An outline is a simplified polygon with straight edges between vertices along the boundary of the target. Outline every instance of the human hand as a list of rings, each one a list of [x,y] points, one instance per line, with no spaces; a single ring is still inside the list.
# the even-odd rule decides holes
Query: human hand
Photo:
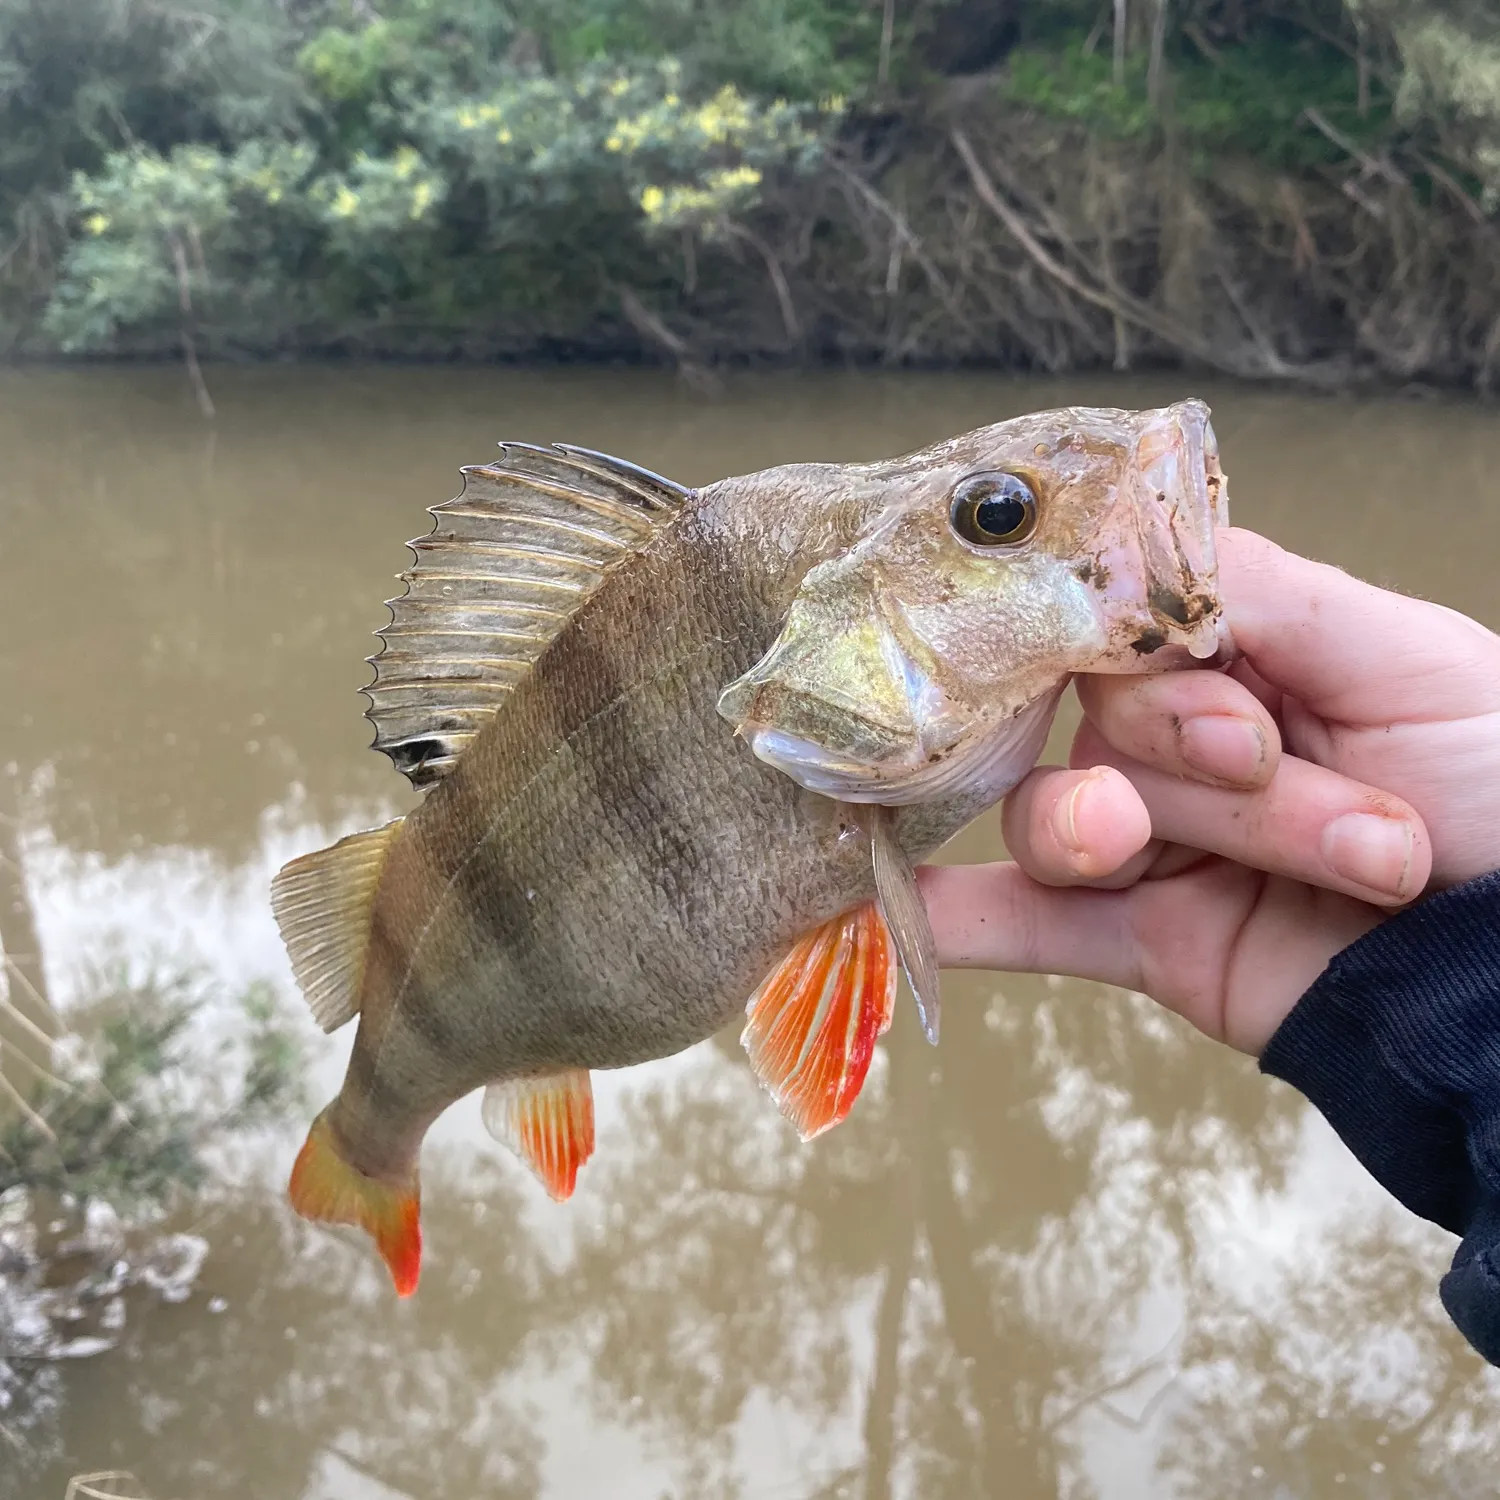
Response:
[[[1210,1036],[1256,1055],[1334,954],[1422,894],[1500,868],[1500,637],[1451,609],[1384,591],[1290,553],[1249,531],[1230,529],[1219,534],[1221,585],[1231,632],[1244,658],[1228,670],[1077,679],[1085,714],[1066,768],[1039,767],[1006,798],[1003,827],[1014,863],[923,868],[919,873],[944,966],[1072,974],[1144,991]]]

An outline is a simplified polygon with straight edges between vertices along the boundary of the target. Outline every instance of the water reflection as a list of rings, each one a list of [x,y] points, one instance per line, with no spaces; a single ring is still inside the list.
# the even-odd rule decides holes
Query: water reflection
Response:
[[[767,1391],[821,1427],[858,1423],[865,1450],[851,1494],[924,1494],[1051,1496],[1084,1477],[1079,1416],[1113,1372],[1130,1364],[1149,1300],[1168,1301],[1185,1280],[1183,1224],[1192,1202],[1215,1183],[1241,1174],[1261,1185],[1280,1179],[1291,1142],[1291,1103],[1232,1074],[1205,1085],[1198,1046],[1143,1022],[1136,1006],[1013,982],[1004,993],[960,997],[945,1046],[931,1054],[907,1016],[888,1046],[883,1088],[862,1098],[858,1117],[810,1152],[790,1143],[741,1069],[726,1081],[718,1069],[643,1099],[632,1113],[632,1167],[611,1189],[608,1225],[581,1248],[574,1277],[599,1313],[588,1334],[596,1398],[613,1420],[644,1424],[694,1464],[682,1493],[732,1493],[735,1455],[723,1445],[735,1417]],[[1127,1080],[1149,1075],[1153,1085],[1136,1099]]]
[[[1450,1333],[1433,1296],[1434,1238],[1371,1220],[1367,1204],[1312,1221],[1303,1243],[1249,1288],[1215,1266],[1213,1220],[1237,1194],[1273,1218],[1300,1144],[1292,1097],[1239,1076],[1205,1080],[1200,1047],[1117,996],[1014,985],[952,1006],[953,1038],[936,1062],[909,1016],[899,1024],[879,1076],[847,1126],[806,1151],[773,1113],[729,1045],[709,1047],[670,1085],[644,1079],[601,1144],[576,1244],[559,1246],[559,1218],[508,1160],[452,1145],[430,1164],[426,1209],[431,1256],[420,1297],[398,1308],[363,1248],[292,1222],[274,1194],[253,1192],[211,1207],[193,1224],[216,1248],[196,1297],[184,1308],[138,1306],[121,1352],[67,1369],[47,1437],[0,1495],[45,1494],[73,1461],[133,1468],[161,1495],[539,1495],[1116,1497],[1143,1493],[1253,1497],[1321,1495],[1337,1473],[1360,1495],[1458,1494],[1500,1456],[1489,1412],[1500,1389]],[[557,1487],[557,1474],[595,1446],[632,1455],[608,1489]],[[1136,1447],[1143,1488],[1125,1488],[1100,1458],[1124,1436]],[[1144,1104],[1121,1080],[1152,1077]]]
[[[270,1196],[258,1194],[214,1208],[202,1227],[215,1245],[216,1272],[207,1273],[195,1304],[137,1315],[128,1345],[113,1355],[74,1368],[57,1423],[61,1448],[97,1464],[133,1468],[157,1495],[304,1495],[329,1458],[402,1494],[535,1496],[540,1449],[523,1406],[496,1399],[497,1388],[515,1367],[539,1291],[531,1246],[518,1228],[514,1187],[480,1163],[465,1190],[485,1199],[484,1234],[473,1234],[475,1202],[461,1193],[437,1191],[428,1212],[432,1233],[450,1247],[424,1281],[424,1298],[404,1317],[381,1316],[387,1288],[344,1247],[303,1234]],[[219,1313],[205,1311],[231,1274],[236,1286]],[[45,1493],[34,1474],[11,1492],[18,1496]],[[503,1274],[505,1296],[479,1294]]]
[[[1163,1467],[1181,1477],[1183,1493],[1212,1493],[1233,1500],[1325,1494],[1331,1478],[1343,1494],[1374,1500],[1406,1496],[1478,1497],[1493,1494],[1500,1441],[1494,1418],[1500,1395],[1500,1375],[1456,1342],[1432,1288],[1448,1247],[1383,1209],[1332,1226],[1286,1268],[1277,1284],[1251,1304],[1241,1289],[1200,1279],[1193,1302],[1193,1334],[1184,1352],[1184,1380],[1193,1404],[1168,1432]],[[1242,1352],[1226,1359],[1225,1344]]]
[[[951,975],[942,1049],[931,1050],[904,1009],[851,1120],[804,1149],[755,1087],[732,1036],[600,1083],[600,1147],[573,1205],[557,1208],[457,1110],[426,1162],[428,1261],[419,1298],[396,1305],[363,1246],[301,1225],[282,1206],[278,1183],[301,1122],[290,1122],[259,1175],[181,1224],[213,1245],[198,1293],[181,1307],[135,1295],[123,1348],[34,1379],[21,1446],[0,1449],[0,1498],[60,1494],[71,1471],[129,1467],[159,1496],[333,1496],[906,1497],[1314,1496],[1342,1479],[1351,1495],[1462,1494],[1495,1464],[1495,1385],[1445,1322],[1434,1291],[1449,1240],[1392,1216],[1290,1094],[1131,998],[1091,985]],[[1058,399],[1146,403],[1183,394],[1180,384],[1082,387],[975,379],[750,382],[708,408],[664,383],[609,375],[248,371],[222,375],[223,421],[207,435],[172,373],[0,376],[0,511],[7,539],[0,619],[0,752],[18,812],[0,839],[0,944],[67,1003],[79,972],[112,942],[134,955],[189,952],[237,986],[262,974],[288,982],[263,891],[281,858],[402,807],[404,785],[368,745],[355,691],[404,538],[498,434],[564,438],[623,453],[691,483],[793,457],[873,456]],[[1283,540],[1499,622],[1488,572],[1500,519],[1500,430],[1463,407],[1369,406],[1210,390],[1241,517]],[[305,1029],[331,1087],[348,1039],[323,1039]],[[990,824],[961,839],[954,858],[988,856],[997,840]]]

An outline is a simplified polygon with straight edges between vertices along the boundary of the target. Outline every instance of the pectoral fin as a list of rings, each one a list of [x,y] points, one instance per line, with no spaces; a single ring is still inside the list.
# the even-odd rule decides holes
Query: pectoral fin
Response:
[[[590,1075],[587,1069],[571,1069],[555,1074],[507,1080],[490,1084],[485,1091],[482,1108],[483,1123],[492,1137],[515,1151],[537,1176],[553,1199],[561,1202],[571,1197],[579,1168],[591,1157],[595,1142],[593,1101]]]
[[[928,913],[912,866],[895,835],[894,816],[888,808],[873,807],[868,818],[879,909],[890,932],[903,969],[914,994],[923,1030],[929,1043],[937,1046],[940,1014],[940,980],[935,941]]]
[[[852,802],[884,800],[937,752],[951,745],[959,729],[940,688],[915,662],[899,627],[899,608],[884,596],[876,567],[856,551],[816,566],[805,578],[780,634],[756,665],[722,689],[717,710],[744,738],[755,755],[810,790]]]
[[[747,1005],[748,1019],[741,1038],[757,1076],[805,1142],[840,1122],[850,1111],[867,1075],[876,1040],[890,1025],[897,979],[894,948],[887,928],[873,903],[866,903],[808,932],[760,986]]]

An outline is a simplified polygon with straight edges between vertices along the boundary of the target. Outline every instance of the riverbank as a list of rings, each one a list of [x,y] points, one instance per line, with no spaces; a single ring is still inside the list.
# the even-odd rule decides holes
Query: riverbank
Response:
[[[1179,11],[1155,0],[982,4],[969,0],[825,0],[799,7],[763,0],[719,11],[636,0],[519,4],[508,14],[454,0],[289,12],[267,0],[220,5],[190,37],[165,17],[117,39],[129,55],[113,55],[105,0],[79,0],[99,24],[67,39],[40,0],[18,0],[0,23],[0,60],[47,58],[71,78],[75,114],[90,87],[111,94],[115,115],[70,125],[0,100],[0,135],[59,136],[51,153],[33,151],[0,189],[0,355],[171,355],[187,362],[303,355],[455,360],[666,360],[701,385],[721,366],[848,364],[1057,372],[1178,366],[1334,388],[1368,382],[1490,389],[1500,356],[1500,9],[1420,0],[1202,1]]]

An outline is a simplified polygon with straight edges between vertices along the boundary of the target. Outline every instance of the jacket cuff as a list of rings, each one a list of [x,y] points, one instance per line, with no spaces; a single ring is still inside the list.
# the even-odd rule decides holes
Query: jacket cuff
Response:
[[[1389,919],[1336,956],[1271,1038],[1259,1062],[1263,1071],[1293,1085],[1313,1103],[1375,1178],[1412,1211],[1462,1236],[1482,1202],[1500,1199],[1500,877],[1499,871],[1441,893]]]
[[[1500,1366],[1500,1200],[1491,1199],[1482,1204],[1471,1220],[1470,1227],[1439,1290],[1446,1312],[1473,1347],[1491,1364]]]

